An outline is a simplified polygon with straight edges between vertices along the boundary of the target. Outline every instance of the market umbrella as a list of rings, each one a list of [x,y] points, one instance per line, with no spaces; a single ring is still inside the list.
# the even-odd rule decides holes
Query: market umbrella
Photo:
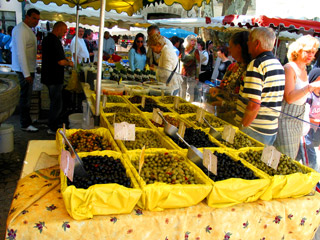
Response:
[[[182,29],[176,28],[160,28],[160,34],[165,37],[170,38],[174,36],[180,37],[181,38],[185,38],[189,35],[193,35],[196,36],[198,35],[193,32]]]

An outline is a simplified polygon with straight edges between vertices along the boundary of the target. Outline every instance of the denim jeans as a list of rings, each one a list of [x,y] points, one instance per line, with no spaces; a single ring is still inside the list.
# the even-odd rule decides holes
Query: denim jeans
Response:
[[[272,146],[276,138],[277,134],[271,135],[265,135],[257,132],[248,127],[245,128],[241,130],[241,131],[253,138],[262,143],[266,145],[268,145]]]
[[[63,88],[63,84],[58,84],[54,85],[47,85],[49,92],[50,104],[50,108],[48,120],[48,126],[52,131],[56,131],[60,122],[60,117],[62,110],[63,106],[62,93]]]
[[[19,103],[20,107],[20,124],[22,128],[26,128],[30,125],[32,124],[32,120],[30,116],[30,106],[32,94],[32,89],[33,85],[27,82],[22,72],[15,72],[17,73],[20,85],[20,99]],[[32,78],[34,78],[34,73],[31,73]]]

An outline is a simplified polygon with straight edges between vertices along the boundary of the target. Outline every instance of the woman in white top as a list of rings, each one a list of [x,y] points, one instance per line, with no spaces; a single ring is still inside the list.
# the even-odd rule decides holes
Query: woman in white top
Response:
[[[178,65],[179,61],[178,57],[175,52],[175,51],[172,47],[167,45],[165,38],[158,33],[156,33],[148,37],[148,45],[154,53],[160,54],[158,65],[156,68],[156,76],[157,80],[161,82],[165,82],[170,87],[172,91],[172,95],[176,95],[180,88],[182,81],[180,74],[178,74]],[[172,71],[175,74],[171,75]]]
[[[306,67],[311,63],[319,46],[319,41],[315,38],[309,35],[305,35],[298,39],[289,46],[288,55],[289,62],[284,66],[285,74],[285,81],[284,98],[282,102],[282,112],[279,118],[279,124],[277,138],[274,144],[280,152],[287,155],[293,159],[296,158],[299,146],[300,138],[302,135],[303,122],[297,118],[303,119],[306,100],[310,92],[311,92],[317,88],[317,83],[310,83],[309,85]]]
[[[199,81],[203,83],[206,81],[204,80],[211,80],[209,79],[204,79],[206,78],[205,69],[208,63],[209,57],[208,51],[207,53],[205,46],[205,42],[201,39],[198,39],[197,42],[197,46],[200,53],[200,58]]]

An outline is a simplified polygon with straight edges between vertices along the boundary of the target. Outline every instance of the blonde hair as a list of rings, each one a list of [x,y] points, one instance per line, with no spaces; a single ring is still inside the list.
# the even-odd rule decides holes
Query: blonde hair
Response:
[[[273,29],[272,29],[268,27],[256,27],[258,28],[254,28],[250,33],[250,36],[252,40],[252,41],[259,40],[262,48],[266,50],[271,51],[273,50],[276,37],[275,33],[274,33]]]
[[[196,36],[195,36],[191,34],[187,36],[184,41],[184,44],[183,44],[186,49],[191,43],[191,39],[192,40],[198,41],[197,40]]]
[[[319,42],[318,39],[315,38],[310,35],[306,35],[299,38],[295,41],[289,45],[287,56],[289,61],[295,61],[301,55],[303,50],[313,50],[316,52],[319,46]]]
[[[154,46],[163,46],[167,43],[166,42],[163,36],[162,36],[158,33],[154,33],[154,34],[148,37],[148,41],[147,43],[149,47]]]

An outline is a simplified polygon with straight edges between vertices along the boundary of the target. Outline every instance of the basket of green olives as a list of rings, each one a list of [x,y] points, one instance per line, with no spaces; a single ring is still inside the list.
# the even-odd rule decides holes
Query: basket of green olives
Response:
[[[177,108],[173,108],[175,107],[172,105],[171,106],[172,109],[179,114],[196,113],[198,108],[198,107],[192,104],[188,103],[181,103],[183,104],[179,104]]]
[[[61,170],[60,174],[61,182],[61,190],[67,211],[71,217],[77,220],[88,219],[99,213],[99,215],[120,214],[130,213],[137,203],[141,196],[142,192],[139,185],[131,171],[127,161],[125,161],[121,153],[110,151],[106,151],[102,153],[78,153],[79,157],[82,159],[84,168],[88,174],[86,177],[74,176],[72,182],[67,178]],[[97,196],[104,196],[104,198],[96,197]],[[88,203],[87,199],[93,200]],[[82,207],[82,211],[77,210]],[[104,200],[108,198],[108,202]]]
[[[105,113],[136,113],[136,114],[138,113],[135,108],[131,105],[126,104],[122,104],[106,103],[106,104],[102,109],[104,114]]]
[[[237,153],[238,157],[245,160],[250,164],[268,174],[271,180],[271,184],[266,192],[262,195],[261,200],[269,200],[273,198],[278,198],[299,197],[310,193],[318,182],[320,181],[320,174],[314,170],[299,163],[299,162],[292,159],[283,153],[280,158],[279,163],[276,169],[270,167],[265,163],[261,159],[263,149],[258,150],[256,149],[247,149],[247,151],[241,151]]]
[[[137,204],[143,209],[154,211],[158,211],[170,208],[178,208],[187,207],[198,204],[200,202],[207,196],[212,188],[212,186],[209,181],[194,164],[187,160],[183,154],[175,150],[145,150],[143,163],[139,174],[139,167],[141,154],[141,150],[137,151],[133,151],[126,155],[131,166],[132,172],[136,178],[142,190],[142,195]]]
[[[122,152],[127,152],[133,150],[142,149],[144,145],[146,149],[174,149],[174,147],[165,137],[161,135],[158,131],[144,128],[136,128],[135,135],[135,141],[116,140]]]
[[[199,127],[205,129],[209,129],[209,127],[203,120],[199,122],[196,117],[197,117],[196,114],[182,114],[181,117],[192,123],[194,126],[195,127]],[[211,114],[205,114],[205,117],[212,127],[217,129],[222,128],[223,128],[224,125],[228,124],[228,123],[217,117]]]
[[[157,96],[159,97],[155,97],[156,101],[157,101],[162,104],[173,104],[175,99],[175,98],[179,98],[179,103],[187,103],[187,101],[180,97],[176,96]]]
[[[126,122],[130,124],[135,124],[135,127],[148,128],[152,128],[152,124],[143,116],[139,114],[129,113],[118,112],[116,113],[100,114],[102,115],[102,119],[104,123],[100,123],[106,125],[110,130],[113,134],[114,129],[112,124],[116,123]]]
[[[106,97],[106,102],[109,103],[126,103],[126,101],[124,97],[115,95],[105,95]],[[96,99],[96,94],[92,94],[92,98],[94,101],[95,103]],[[103,100],[103,94],[101,97],[101,103]]]
[[[258,171],[249,164],[233,155],[227,150],[219,148],[206,148],[217,158],[217,171],[216,173],[209,171],[204,165],[201,169],[203,174],[210,178],[210,181],[212,181],[213,189],[207,197],[207,204],[212,207],[225,207],[234,205],[239,203],[256,201],[267,188],[270,184],[270,180],[266,174],[261,171]],[[210,155],[204,154],[205,158]],[[202,153],[203,149],[201,149]]]
[[[99,127],[101,128],[87,130],[79,129],[68,129],[65,134],[71,144],[76,151],[77,152],[92,152],[110,150],[114,151],[121,152],[118,146],[112,136],[109,130],[103,127]],[[63,139],[61,135],[57,133],[56,137],[57,149],[68,149],[68,147],[63,143]]]
[[[233,141],[233,143],[231,143],[223,139],[218,141],[220,146],[238,150],[244,148],[249,148],[247,147],[253,148],[258,147],[256,148],[260,148],[264,146],[265,145],[261,143],[253,138],[242,132],[237,128],[236,127],[232,127],[235,129],[235,133]],[[225,124],[223,127],[223,129],[217,129],[221,134],[223,133]],[[205,130],[208,131],[209,131],[209,129]]]

